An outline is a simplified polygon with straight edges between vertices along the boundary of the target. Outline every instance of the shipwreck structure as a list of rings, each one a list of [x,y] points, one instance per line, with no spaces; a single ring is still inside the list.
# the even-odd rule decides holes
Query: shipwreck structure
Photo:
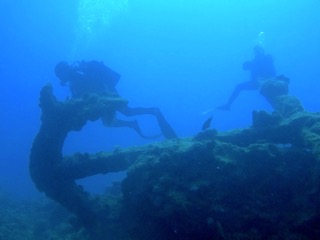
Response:
[[[81,224],[90,234],[93,239],[169,239],[200,239],[204,240],[215,239],[320,239],[320,203],[320,113],[305,112],[298,98],[288,95],[288,79],[281,76],[273,79],[266,80],[261,87],[261,93],[274,108],[274,112],[257,111],[253,113],[253,122],[250,128],[219,133],[214,130],[206,130],[191,138],[169,140],[148,145],[92,154],[75,153],[71,156],[63,156],[62,149],[65,139],[70,131],[79,131],[89,121],[95,121],[107,114],[112,114],[124,104],[128,104],[125,100],[111,95],[90,95],[82,99],[71,99],[61,102],[54,97],[50,84],[41,90],[40,105],[42,112],[42,124],[33,144],[30,156],[30,174],[38,189],[73,213]],[[76,180],[98,174],[104,174],[127,170],[127,176],[121,183],[120,193],[111,197],[107,195],[92,196],[76,184]]]

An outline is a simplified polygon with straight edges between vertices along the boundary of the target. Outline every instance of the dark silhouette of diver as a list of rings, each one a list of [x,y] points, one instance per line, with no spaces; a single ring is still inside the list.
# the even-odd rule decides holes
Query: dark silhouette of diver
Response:
[[[254,47],[254,57],[251,61],[247,61],[243,63],[243,70],[250,71],[250,80],[242,83],[238,84],[233,91],[226,104],[216,108],[222,110],[229,110],[232,104],[239,95],[241,91],[246,90],[258,90],[260,87],[260,82],[266,79],[271,78],[276,76],[276,71],[273,63],[273,59],[271,55],[265,54],[263,47],[259,45]]]
[[[119,97],[116,88],[115,88],[121,76],[121,75],[104,65],[103,62],[93,61],[82,61],[72,66],[63,60],[57,64],[55,68],[55,74],[60,79],[60,83],[64,86],[69,86],[73,98],[81,98],[90,93],[102,94],[105,93],[111,93]],[[145,114],[154,115],[156,118],[163,135],[168,139],[176,138],[177,137],[174,131],[165,119],[161,112],[158,108],[141,108],[143,107],[131,108],[126,103],[125,106],[117,111],[127,116],[132,116]],[[110,117],[102,117],[103,124],[108,127],[128,127],[135,130],[141,137],[149,139],[157,137],[160,135],[152,136],[145,136],[142,132],[137,121],[127,121],[116,118],[116,116]]]

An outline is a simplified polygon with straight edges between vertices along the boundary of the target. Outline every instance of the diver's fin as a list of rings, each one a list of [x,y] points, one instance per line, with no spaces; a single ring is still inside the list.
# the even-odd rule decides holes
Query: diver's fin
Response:
[[[149,135],[149,136],[144,135],[141,130],[137,120],[135,120],[131,122],[129,126],[130,128],[134,129],[139,136],[145,139],[154,139],[159,138],[162,134]]]
[[[216,107],[209,109],[201,113],[201,115],[205,115],[211,112],[216,110],[218,108]]]
[[[177,138],[177,136],[173,129],[166,120],[160,111],[158,111],[156,115],[157,120],[160,128],[163,134],[166,139],[170,139]]]

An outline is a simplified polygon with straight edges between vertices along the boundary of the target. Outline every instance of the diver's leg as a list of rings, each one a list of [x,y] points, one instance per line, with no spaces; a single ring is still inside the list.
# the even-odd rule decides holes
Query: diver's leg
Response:
[[[229,110],[232,104],[238,96],[239,96],[240,92],[244,90],[243,84],[238,84],[234,89],[228,100],[226,105]]]
[[[131,108],[127,106],[126,107],[120,110],[121,113],[127,116],[141,115],[145,114],[154,115],[156,118],[163,135],[168,139],[177,138],[177,136],[174,131],[173,129],[166,120],[161,112],[158,108],[144,108],[140,107],[136,108]]]
[[[129,121],[122,120],[114,117],[112,120],[106,118],[102,118],[102,123],[103,121],[104,126],[109,127],[127,127],[132,129],[136,131],[137,134],[143,138],[148,139],[153,139],[157,138],[162,134],[159,134],[151,136],[145,136],[142,132],[138,123],[137,120]]]
[[[163,134],[166,139],[173,139],[178,137],[173,129],[164,117],[160,110],[159,109],[156,115],[155,115],[158,122],[160,128]]]
[[[257,86],[256,88],[256,83],[252,81],[246,81],[248,82],[244,82],[237,85],[236,86],[233,91],[226,104],[217,108],[217,109],[224,110],[229,110],[231,106],[235,100],[243,90],[254,90],[258,88]]]

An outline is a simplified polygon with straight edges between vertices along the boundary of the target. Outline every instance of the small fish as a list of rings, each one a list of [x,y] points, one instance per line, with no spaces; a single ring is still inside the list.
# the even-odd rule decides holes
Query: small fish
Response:
[[[202,131],[203,131],[209,128],[211,124],[212,118],[212,116],[210,117],[203,123],[202,127]]]

